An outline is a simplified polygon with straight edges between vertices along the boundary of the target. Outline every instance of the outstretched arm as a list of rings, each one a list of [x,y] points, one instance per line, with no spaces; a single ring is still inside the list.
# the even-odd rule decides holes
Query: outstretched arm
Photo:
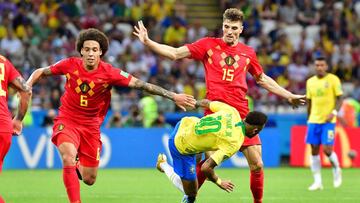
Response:
[[[13,120],[13,124],[14,132],[16,135],[20,134],[22,130],[22,121],[27,111],[27,110],[31,96],[31,89],[26,83],[24,79],[20,76],[16,77],[11,83],[11,85],[17,89],[20,98],[16,114]]]
[[[45,68],[40,68],[34,71],[29,78],[26,83],[31,87],[42,77],[52,75],[50,68],[51,67],[43,67]]]
[[[217,165],[215,161],[210,157],[204,163],[201,168],[201,170],[205,175],[208,179],[214,183],[222,189],[228,192],[229,192],[233,191],[234,185],[231,181],[221,180],[215,173],[214,169]]]
[[[132,77],[129,83],[129,87],[134,88],[141,90],[144,90],[152,94],[161,96],[169,99],[175,102],[175,104],[185,111],[187,107],[193,109],[195,106],[196,101],[192,95],[182,94],[178,94],[167,90],[163,88],[153,84],[142,81],[134,77]]]
[[[304,105],[306,102],[305,95],[297,95],[290,92],[285,89],[279,85],[271,78],[264,73],[262,73],[262,74],[255,78],[258,84],[269,91],[284,98],[295,108],[296,108],[300,105]]]
[[[189,50],[186,46],[182,46],[178,48],[177,48],[163,44],[158,43],[152,40],[148,37],[148,33],[142,21],[138,21],[138,25],[133,27],[136,30],[132,33],[136,36],[137,36],[142,43],[158,54],[170,59],[173,60],[189,57],[191,54]]]

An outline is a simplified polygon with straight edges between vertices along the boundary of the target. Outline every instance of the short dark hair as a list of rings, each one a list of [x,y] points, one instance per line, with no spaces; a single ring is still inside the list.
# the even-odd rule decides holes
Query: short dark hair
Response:
[[[238,21],[240,21],[242,24],[244,16],[243,12],[239,9],[235,8],[229,8],[227,9],[226,9],[223,15],[223,20]]]
[[[251,124],[249,125],[261,126],[265,124],[266,124],[267,120],[267,116],[264,113],[256,111],[253,111],[249,113],[246,117],[246,123]]]
[[[88,28],[90,29],[83,30],[80,32],[77,38],[76,43],[76,49],[80,54],[81,56],[81,50],[83,47],[84,42],[88,40],[93,40],[98,42],[100,46],[102,53],[101,57],[104,56],[108,49],[109,45],[109,41],[106,35],[102,32],[97,29],[93,28]]]
[[[315,57],[315,61],[326,61],[326,60],[325,56],[321,55]]]

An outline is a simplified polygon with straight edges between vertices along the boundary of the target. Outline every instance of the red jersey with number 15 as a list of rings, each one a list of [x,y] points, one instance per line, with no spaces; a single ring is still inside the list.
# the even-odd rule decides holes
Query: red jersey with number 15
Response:
[[[229,46],[220,38],[203,38],[193,43],[186,45],[191,53],[191,58],[198,60],[201,60],[205,68],[206,90],[207,88],[206,98],[210,100],[224,102],[236,108],[239,112],[242,118],[245,118],[249,111],[247,99],[245,98],[247,91],[246,75],[248,71],[253,76],[259,76],[263,71],[263,70],[257,59],[254,49],[240,42],[235,46]],[[206,115],[211,112],[205,112]]]
[[[8,109],[8,84],[9,84],[17,77],[21,75],[19,73],[11,63],[11,62],[1,55],[0,56],[0,132],[5,133],[13,133],[12,121],[11,114]]]
[[[108,109],[110,103],[112,86],[122,86],[127,87],[132,76],[129,74],[107,63],[100,61],[98,68],[91,71],[85,69],[81,58],[71,57],[60,61],[50,66],[50,69],[53,75],[65,75],[66,77],[65,91],[61,99],[61,105],[59,109],[59,114],[58,118],[61,118],[69,120],[78,124],[87,125],[96,125],[100,126],[103,121]]]

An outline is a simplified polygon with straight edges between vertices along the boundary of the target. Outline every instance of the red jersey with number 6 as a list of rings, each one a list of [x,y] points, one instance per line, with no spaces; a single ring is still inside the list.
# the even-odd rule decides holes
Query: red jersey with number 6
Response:
[[[234,107],[239,111],[241,118],[245,118],[249,111],[247,99],[245,98],[247,91],[246,75],[248,71],[252,76],[259,76],[263,71],[263,70],[257,59],[254,49],[240,42],[235,46],[229,46],[220,38],[203,38],[193,43],[186,45],[191,53],[191,58],[198,60],[201,60],[205,68],[206,91],[206,98],[210,100],[224,102]],[[206,111],[205,114],[211,113],[210,111]]]
[[[16,77],[20,76],[19,72],[14,67],[9,60],[7,60],[4,56],[0,55],[0,132],[5,133],[13,133],[12,121],[11,114],[8,109],[8,84],[10,84]]]
[[[66,77],[65,91],[61,98],[61,105],[59,109],[59,114],[58,118],[66,119],[78,124],[85,125],[96,125],[100,126],[105,117],[110,103],[112,86],[122,86],[127,87],[132,76],[129,74],[107,63],[100,61],[97,69],[90,71],[86,70],[84,66],[81,58],[72,57],[60,61],[50,66],[50,69],[53,75],[65,75]]]

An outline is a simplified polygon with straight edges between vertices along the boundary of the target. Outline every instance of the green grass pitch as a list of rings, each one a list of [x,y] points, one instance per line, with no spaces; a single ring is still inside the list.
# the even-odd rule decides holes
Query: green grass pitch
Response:
[[[92,186],[87,186],[81,182],[81,195],[83,203],[161,203],[180,202],[182,195],[168,180],[165,175],[159,172],[155,169],[100,169],[98,175],[97,182]],[[312,178],[310,170],[306,168],[267,168],[265,171],[265,180],[264,203],[286,203],[290,202],[299,203],[317,203],[321,202],[332,203],[360,203],[360,169],[343,169],[343,184],[339,189],[334,189],[332,185],[332,176],[331,169],[327,168],[322,170],[324,190],[320,191],[312,192],[307,191],[307,187],[312,183]],[[66,193],[62,181],[62,174],[61,170],[4,170],[0,178],[0,193],[8,203],[63,203],[67,202]],[[222,179],[231,179],[236,186],[234,192],[230,193],[226,193],[210,182],[206,182],[200,191],[197,199],[197,203],[252,203],[251,193],[249,187],[249,171],[246,169],[216,169]]]

